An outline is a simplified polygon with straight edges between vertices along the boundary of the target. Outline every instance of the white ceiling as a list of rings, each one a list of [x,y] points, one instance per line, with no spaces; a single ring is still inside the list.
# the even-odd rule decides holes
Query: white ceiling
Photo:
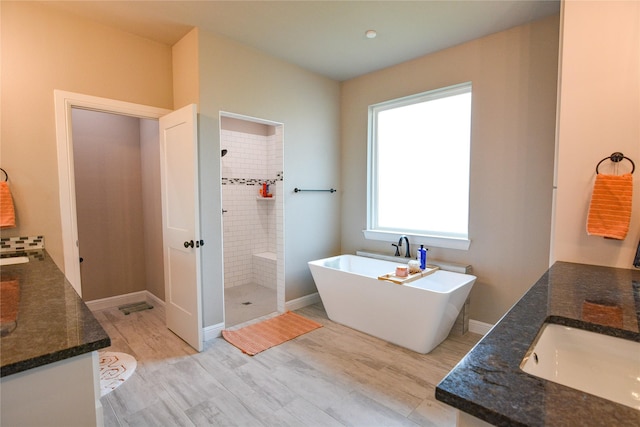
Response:
[[[48,5],[61,8],[91,19],[172,46],[195,26],[222,35],[289,62],[339,81],[345,80],[421,56],[477,38],[558,13],[560,6],[559,0],[514,0],[436,1],[432,0],[412,1],[387,0],[383,1],[202,1],[120,1],[46,1]],[[376,30],[378,35],[375,39],[367,39],[364,32],[370,29]]]

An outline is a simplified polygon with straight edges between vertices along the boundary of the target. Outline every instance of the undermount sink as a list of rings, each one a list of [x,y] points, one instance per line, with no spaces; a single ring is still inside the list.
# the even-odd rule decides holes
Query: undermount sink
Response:
[[[555,324],[545,323],[519,367],[524,371],[531,375],[575,389],[640,410],[640,343],[624,339]]]
[[[0,266],[18,264],[25,263],[29,262],[29,258],[26,256],[15,256],[17,257],[12,257],[0,258]]]

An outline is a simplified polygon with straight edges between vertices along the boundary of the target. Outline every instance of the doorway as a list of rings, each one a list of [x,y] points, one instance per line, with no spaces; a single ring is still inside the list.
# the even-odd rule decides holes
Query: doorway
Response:
[[[199,178],[197,164],[197,116],[195,103],[175,111],[69,92],[54,90],[59,181],[60,210],[65,276],[76,292],[86,300],[82,292],[80,266],[78,223],[76,211],[76,185],[74,177],[74,156],[72,132],[72,114],[74,108],[125,116],[159,120],[156,140],[159,145],[161,196],[162,201],[163,271],[164,277],[170,278],[165,284],[167,304],[148,291],[144,291],[152,299],[167,307],[166,325],[196,350],[201,351],[203,343],[203,332],[200,263],[199,251],[189,250],[195,247],[200,248],[204,243],[199,234],[199,228],[192,224],[199,224],[200,207],[197,192]],[[174,240],[176,221],[185,226],[184,231],[189,233],[192,245],[187,245],[183,235],[179,248]],[[182,278],[179,288],[174,287],[176,272]],[[174,190],[179,187],[180,189],[177,199]],[[168,189],[166,183],[170,181],[174,184]],[[182,211],[182,216],[169,214]],[[105,301],[97,300],[99,306]],[[167,274],[167,265],[172,274]]]
[[[220,114],[221,174],[221,186],[223,217],[224,291],[225,327],[231,327],[276,312],[284,311],[284,293],[283,178],[283,124],[274,122],[227,113]]]
[[[76,209],[74,169],[72,134],[72,112],[74,108],[113,113],[133,117],[156,120],[168,114],[170,110],[97,97],[64,91],[54,90],[56,125],[56,135],[58,150],[58,159],[60,211],[63,251],[64,255],[64,272],[67,279],[79,295],[83,297],[81,285],[79,242]]]
[[[82,293],[84,301],[93,301],[147,291],[164,301],[164,285],[162,239],[162,209],[161,205],[158,138],[159,134],[158,121],[105,112],[74,108],[71,112],[78,240]]]

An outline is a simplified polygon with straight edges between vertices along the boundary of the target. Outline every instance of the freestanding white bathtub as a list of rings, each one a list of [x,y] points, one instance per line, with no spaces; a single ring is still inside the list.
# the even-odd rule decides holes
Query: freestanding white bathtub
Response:
[[[447,337],[477,277],[471,275],[439,270],[420,279],[401,285],[378,279],[379,276],[395,271],[397,263],[352,255],[339,256],[312,261],[308,264],[329,319],[365,333],[420,353],[429,353]]]

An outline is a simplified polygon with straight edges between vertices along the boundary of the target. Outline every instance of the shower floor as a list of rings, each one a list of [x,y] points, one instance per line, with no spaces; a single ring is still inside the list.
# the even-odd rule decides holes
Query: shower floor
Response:
[[[228,288],[225,288],[225,327],[230,327],[277,311],[276,290],[265,287],[255,284],[247,284]]]

